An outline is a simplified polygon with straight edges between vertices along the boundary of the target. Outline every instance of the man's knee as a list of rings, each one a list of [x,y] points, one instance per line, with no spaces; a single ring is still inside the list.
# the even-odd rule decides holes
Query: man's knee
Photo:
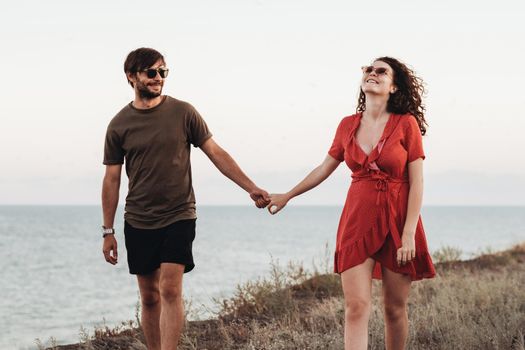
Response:
[[[178,302],[182,301],[182,292],[181,287],[169,282],[161,282],[160,287],[160,296],[163,301],[170,302]]]
[[[141,298],[141,302],[143,307],[153,307],[157,305],[160,301],[160,295],[159,290],[155,288],[150,288],[152,289],[145,290],[141,290],[140,294]]]

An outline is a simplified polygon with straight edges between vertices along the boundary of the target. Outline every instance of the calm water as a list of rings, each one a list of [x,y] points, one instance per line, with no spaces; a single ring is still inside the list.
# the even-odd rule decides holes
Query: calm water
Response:
[[[116,224],[120,260],[117,266],[108,265],[102,257],[100,236],[101,210],[95,206],[0,206],[0,269],[2,273],[0,295],[0,349],[35,349],[35,337],[45,342],[51,335],[61,344],[77,341],[81,325],[92,333],[93,326],[104,321],[110,326],[135,318],[135,306],[139,298],[135,280],[127,271],[121,219]],[[197,226],[197,237],[194,244],[195,270],[185,276],[184,287],[185,297],[191,300],[194,308],[213,309],[212,299],[230,296],[238,283],[266,275],[272,259],[284,264],[291,260],[304,262],[309,267],[315,259],[317,264],[324,260],[326,243],[333,250],[341,207],[288,207],[277,216],[270,216],[265,211],[250,207],[210,207],[199,207]],[[525,207],[425,207],[423,211],[423,219],[431,252],[445,245],[460,248],[467,258],[488,248],[503,249],[525,240]],[[116,217],[122,218],[122,211]]]

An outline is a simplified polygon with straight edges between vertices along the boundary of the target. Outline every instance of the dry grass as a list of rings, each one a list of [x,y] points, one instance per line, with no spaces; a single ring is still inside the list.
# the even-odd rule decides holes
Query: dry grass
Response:
[[[438,276],[434,279],[414,283],[411,293],[409,311],[410,324],[409,349],[501,349],[524,350],[525,316],[525,244],[504,252],[484,255],[469,261],[450,261],[437,264]],[[233,297],[221,302],[221,310],[215,319],[188,322],[181,343],[181,349],[213,350],[218,349],[246,350],[259,349],[271,350],[314,349],[343,349],[343,320],[344,310],[339,277],[333,274],[309,273],[297,265],[290,265],[283,269],[274,264],[270,277],[239,286]],[[119,334],[108,329],[89,340],[90,349],[145,349],[138,346],[142,339],[140,331],[130,328]],[[384,349],[382,308],[380,297],[380,281],[374,284],[374,300],[370,328],[370,349]],[[74,347],[57,347],[57,349],[82,349],[81,344]],[[440,254],[455,257],[454,249]],[[124,337],[128,343],[128,347],[121,347]]]

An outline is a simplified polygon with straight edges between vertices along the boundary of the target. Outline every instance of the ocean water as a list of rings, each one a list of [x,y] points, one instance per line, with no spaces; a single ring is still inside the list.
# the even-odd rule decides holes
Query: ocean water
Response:
[[[105,324],[113,326],[123,321],[135,319],[136,304],[139,300],[135,277],[128,274],[124,244],[122,210],[117,211],[116,229],[119,246],[119,263],[115,267],[106,263],[101,252],[102,239],[100,235],[101,209],[96,206],[0,206],[0,327],[0,349],[36,349],[35,339],[39,338],[44,343],[54,336],[59,345],[78,341],[81,327],[91,334],[95,325]],[[194,244],[195,269],[184,277],[184,298],[191,300],[192,308],[201,311],[201,316],[209,315],[216,305],[213,299],[231,296],[237,284],[268,275],[272,260],[283,265],[290,261],[301,262],[307,267],[332,263],[332,254],[341,207],[289,206],[276,216],[270,216],[266,211],[244,206],[203,206],[198,209],[197,234]],[[421,211],[431,253],[444,245],[462,249],[465,259],[488,249],[497,250],[504,249],[525,240],[525,207],[426,207]]]

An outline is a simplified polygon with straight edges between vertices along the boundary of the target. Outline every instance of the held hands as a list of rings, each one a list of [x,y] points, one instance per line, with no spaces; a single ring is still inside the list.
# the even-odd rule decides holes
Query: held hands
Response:
[[[285,207],[290,198],[287,194],[273,194],[269,195],[266,191],[257,187],[250,192],[250,196],[253,201],[258,208],[267,208],[270,214],[274,215],[275,214]]]
[[[402,266],[414,259],[416,254],[415,245],[415,232],[404,231],[402,235],[402,247],[397,250],[397,261],[398,265]]]

